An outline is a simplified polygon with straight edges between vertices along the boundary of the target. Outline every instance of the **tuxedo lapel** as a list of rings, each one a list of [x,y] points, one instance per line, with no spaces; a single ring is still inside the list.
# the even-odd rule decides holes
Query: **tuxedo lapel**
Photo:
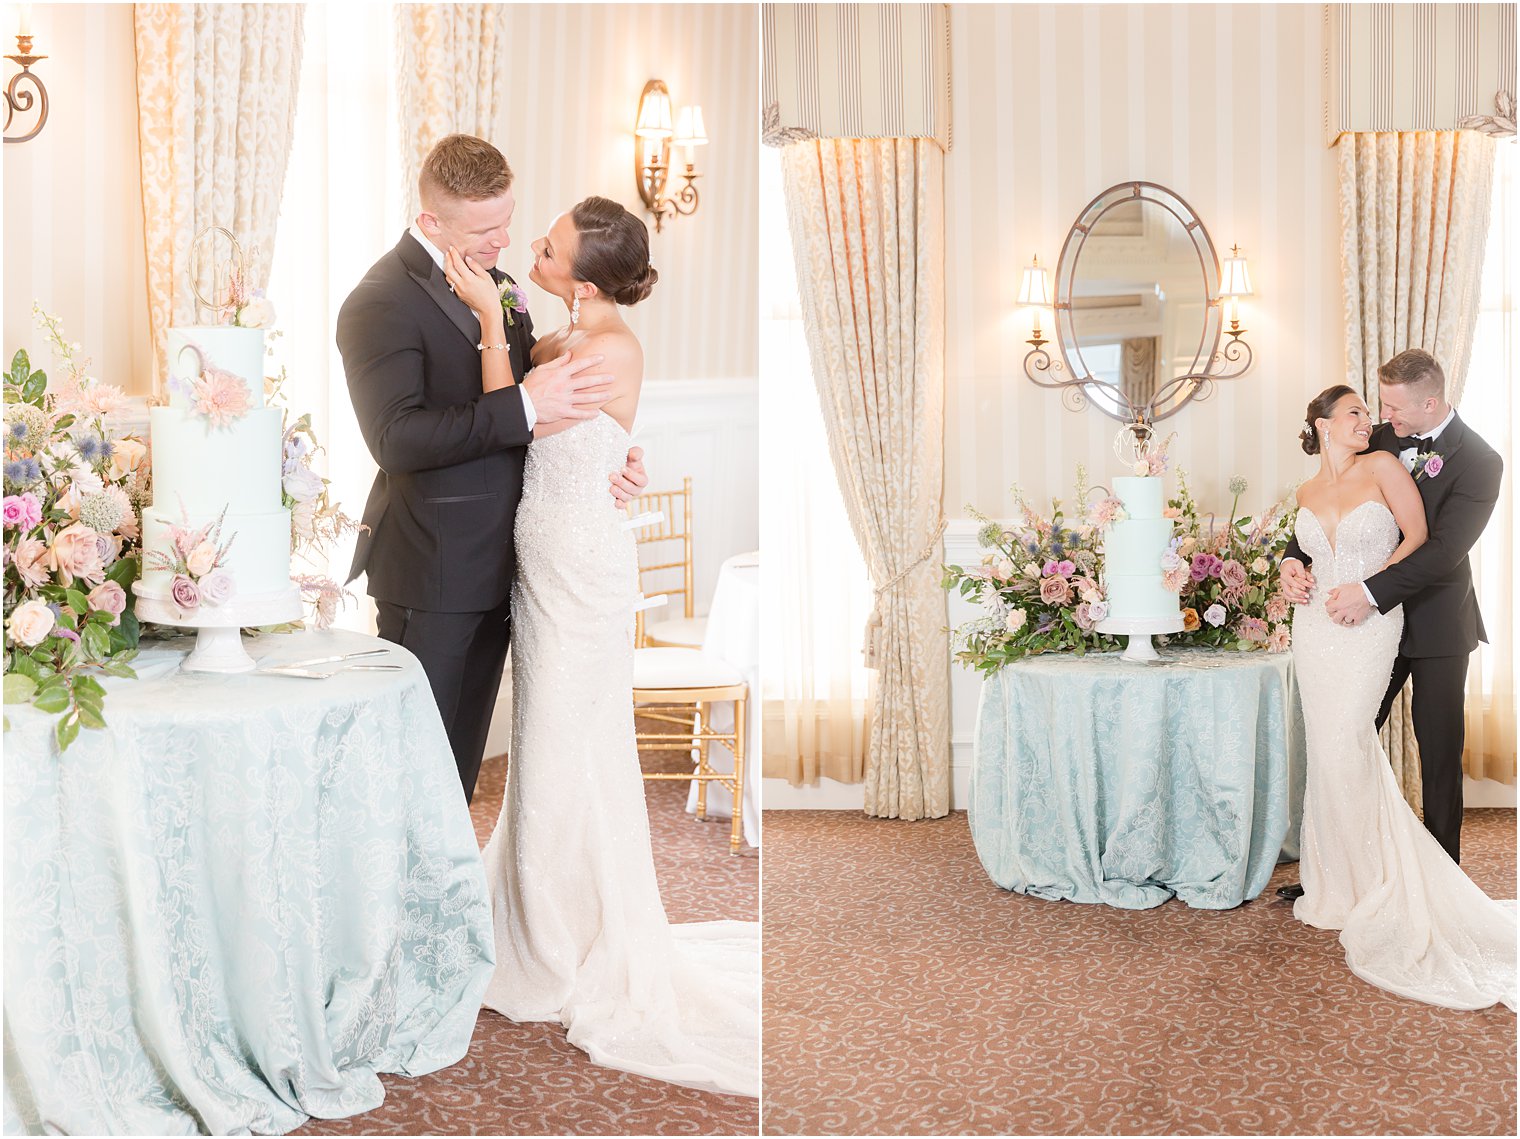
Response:
[[[439,308],[466,338],[472,348],[479,342],[481,335],[479,322],[467,305],[450,290],[443,272],[432,258],[410,234],[405,234],[397,248],[409,275],[424,289]]]

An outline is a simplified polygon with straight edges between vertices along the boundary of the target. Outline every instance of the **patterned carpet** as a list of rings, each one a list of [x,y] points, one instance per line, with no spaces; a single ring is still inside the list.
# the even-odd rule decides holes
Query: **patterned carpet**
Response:
[[[370,1134],[377,1135],[456,1134],[541,1135],[551,1134],[754,1135],[758,1127],[758,1106],[753,1099],[708,1094],[599,1067],[566,1042],[563,1029],[554,1024],[516,1024],[491,1011],[481,1011],[470,1053],[458,1065],[419,1079],[385,1076],[386,1102],[374,1112],[344,1120],[313,1120],[294,1135]],[[645,783],[657,869],[668,917],[674,922],[729,918],[753,920],[758,916],[759,858],[751,847],[738,857],[728,855],[728,820],[699,824],[683,811],[688,783],[659,781]],[[483,848],[499,814],[506,771],[505,759],[492,759],[484,766],[471,811],[479,842]],[[644,756],[645,770],[678,770],[679,756],[663,754]]]
[[[1349,974],[1334,934],[1300,925],[1270,890],[1296,879],[1296,863],[1280,866],[1266,895],[1231,912],[1194,911],[1175,901],[1145,912],[1045,901],[1003,891],[986,879],[973,849],[964,812],[934,822],[886,822],[844,812],[769,812],[766,818],[764,1134],[1516,1134],[1516,1016],[1502,1007],[1470,1013],[1434,1008],[1386,995]],[[1515,898],[1516,811],[1469,810],[1463,834],[1464,868],[1492,897]]]

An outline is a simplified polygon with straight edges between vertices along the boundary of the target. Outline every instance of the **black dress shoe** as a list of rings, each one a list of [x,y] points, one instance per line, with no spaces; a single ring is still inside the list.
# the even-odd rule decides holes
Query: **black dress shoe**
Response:
[[[1295,900],[1304,896],[1305,891],[1302,885],[1298,883],[1295,883],[1280,887],[1275,891],[1278,896],[1287,900]]]

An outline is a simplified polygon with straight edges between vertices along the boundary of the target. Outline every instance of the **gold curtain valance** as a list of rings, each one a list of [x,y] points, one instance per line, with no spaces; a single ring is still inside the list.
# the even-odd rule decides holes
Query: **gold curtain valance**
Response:
[[[1515,134],[1516,52],[1516,7],[1515,3],[1379,4],[1330,4],[1325,6],[1325,128],[1327,145],[1333,145],[1343,132],[1398,132],[1470,129],[1501,135]]]
[[[807,138],[933,138],[947,151],[951,144],[949,49],[949,11],[944,4],[763,4],[762,141],[777,146]]]

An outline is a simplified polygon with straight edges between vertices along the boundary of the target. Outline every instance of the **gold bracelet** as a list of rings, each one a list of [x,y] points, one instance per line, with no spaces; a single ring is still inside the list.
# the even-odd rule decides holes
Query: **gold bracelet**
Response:
[[[510,346],[504,343],[487,345],[482,342],[476,345],[478,351],[489,350],[508,350]]]

